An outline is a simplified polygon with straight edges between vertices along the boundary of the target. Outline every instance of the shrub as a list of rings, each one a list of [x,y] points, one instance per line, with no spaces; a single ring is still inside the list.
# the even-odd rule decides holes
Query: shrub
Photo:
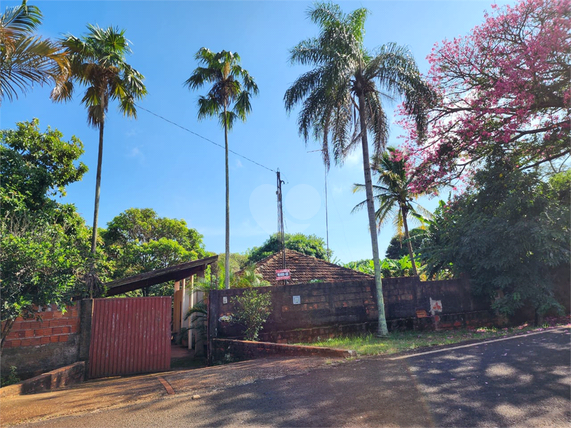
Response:
[[[271,293],[261,293],[254,289],[248,289],[240,296],[233,297],[232,302],[236,305],[235,313],[231,316],[234,321],[245,325],[245,340],[257,340],[259,333],[271,312]]]

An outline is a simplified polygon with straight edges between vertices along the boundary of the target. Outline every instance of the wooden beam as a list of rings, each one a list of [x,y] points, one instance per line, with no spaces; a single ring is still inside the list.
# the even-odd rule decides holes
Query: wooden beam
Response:
[[[218,256],[216,255],[208,258],[197,260],[166,268],[140,274],[118,280],[105,284],[107,288],[106,296],[112,296],[158,284],[173,280],[181,280],[195,274],[203,274],[207,266],[217,262]]]

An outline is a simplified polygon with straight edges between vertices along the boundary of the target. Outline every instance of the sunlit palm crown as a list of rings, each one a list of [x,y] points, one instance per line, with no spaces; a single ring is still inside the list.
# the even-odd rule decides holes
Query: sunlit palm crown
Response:
[[[315,66],[315,68],[299,77],[287,91],[284,98],[286,108],[289,112],[299,103],[303,104],[298,118],[299,132],[308,142],[312,130],[314,139],[322,141],[325,164],[329,167],[329,143],[331,143],[334,158],[339,164],[360,139],[359,106],[358,99],[363,94],[365,101],[365,111],[361,112],[365,116],[367,129],[373,136],[374,153],[379,154],[386,145],[388,134],[388,122],[381,103],[382,96],[391,99],[399,95],[404,95],[405,107],[415,114],[420,133],[423,134],[425,123],[424,107],[434,101],[435,96],[421,78],[415,63],[407,48],[389,44],[380,47],[374,54],[370,54],[363,46],[365,20],[368,13],[366,9],[358,9],[347,15],[343,13],[338,5],[327,3],[319,3],[309,13],[310,18],[322,28],[319,37],[303,41],[291,50],[290,62]]]
[[[412,214],[413,218],[421,222],[427,218],[431,218],[432,214],[415,201],[421,195],[412,193],[409,188],[414,176],[407,174],[405,159],[395,159],[393,155],[394,149],[388,148],[386,152],[375,158],[373,169],[377,172],[378,180],[378,184],[373,186],[374,197],[377,202],[379,207],[375,213],[378,230],[388,220],[393,220],[398,236],[402,236],[404,223],[407,219],[408,214]],[[355,206],[353,212],[366,207],[366,200]],[[360,184],[355,184],[353,188],[354,192],[364,190],[364,185]]]
[[[33,35],[33,33],[41,23],[42,15],[39,9],[35,6],[27,6],[25,0],[21,5],[7,9],[5,13],[0,16],[0,102],[6,98],[10,100],[17,98],[18,92],[26,92],[35,83],[42,85],[51,81],[57,82],[66,77],[68,73],[69,64],[66,56],[58,43]]]
[[[251,110],[250,97],[258,92],[258,87],[249,73],[240,66],[240,58],[238,54],[226,51],[215,53],[206,48],[201,48],[195,56],[201,66],[196,68],[190,78],[185,81],[185,85],[192,89],[198,89],[208,82],[213,85],[206,96],[200,96],[198,117],[200,119],[213,116],[218,116],[222,127],[226,123],[230,130],[236,118],[244,121]]]
[[[87,87],[82,100],[88,111],[88,123],[93,126],[97,126],[105,121],[105,117],[110,100],[117,100],[119,104],[119,109],[124,115],[136,117],[136,108],[135,101],[146,95],[147,91],[143,83],[144,76],[125,62],[125,56],[131,51],[123,30],[111,27],[103,29],[93,25],[88,25],[88,34],[81,38],[70,35],[61,41],[69,56],[71,65],[71,78],[56,87],[52,92],[52,98],[57,101],[65,101],[72,97],[77,82]]]

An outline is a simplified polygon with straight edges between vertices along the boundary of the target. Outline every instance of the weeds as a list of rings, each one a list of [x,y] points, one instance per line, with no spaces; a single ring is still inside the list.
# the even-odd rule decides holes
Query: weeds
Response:
[[[1,382],[1,387],[2,387],[14,384],[20,382],[20,378],[17,375],[17,367],[15,366],[11,366],[8,375],[4,377],[2,377]]]
[[[379,338],[372,334],[333,338],[305,345],[355,350],[358,355],[384,355],[417,350],[426,347],[447,345],[477,340],[506,337],[534,331],[541,331],[548,327],[569,325],[569,321],[550,323],[538,328],[526,324],[516,327],[506,328],[484,327],[473,329],[466,329],[442,331],[430,331],[426,332],[412,331],[395,331],[390,333],[388,338]]]

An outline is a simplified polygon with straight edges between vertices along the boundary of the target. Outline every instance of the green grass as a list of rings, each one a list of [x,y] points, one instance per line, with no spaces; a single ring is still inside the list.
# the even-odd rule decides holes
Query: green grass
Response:
[[[355,350],[358,355],[386,355],[412,351],[428,347],[455,344],[475,340],[508,337],[528,332],[539,331],[556,326],[569,326],[568,321],[546,324],[539,328],[525,324],[519,327],[505,328],[480,328],[471,330],[467,329],[440,331],[428,331],[424,332],[414,331],[391,332],[387,338],[378,338],[373,334],[334,338],[316,342],[301,344],[305,345]]]

